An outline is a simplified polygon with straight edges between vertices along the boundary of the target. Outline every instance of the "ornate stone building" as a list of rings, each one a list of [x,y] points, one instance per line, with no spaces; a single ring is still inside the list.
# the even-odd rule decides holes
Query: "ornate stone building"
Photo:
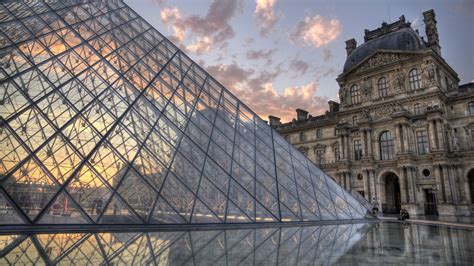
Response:
[[[375,197],[381,203],[384,213],[396,213],[402,208],[406,208],[412,214],[425,215],[472,215],[474,208],[474,83],[459,85],[458,75],[442,58],[434,11],[430,10],[423,13],[426,30],[426,41],[403,17],[391,24],[383,23],[379,29],[365,31],[364,43],[358,46],[354,39],[346,41],[347,58],[342,72],[338,77],[340,103],[329,101],[329,111],[324,115],[311,117],[306,110],[297,109],[297,118],[288,123],[281,124],[279,118],[270,116],[270,124],[347,190],[356,190],[369,200]]]

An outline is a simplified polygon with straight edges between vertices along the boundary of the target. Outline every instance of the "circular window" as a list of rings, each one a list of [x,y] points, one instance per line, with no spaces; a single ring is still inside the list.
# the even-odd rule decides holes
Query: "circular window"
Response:
[[[362,180],[363,179],[363,175],[359,173],[357,176],[358,181],[359,180]]]
[[[431,174],[429,169],[424,169],[422,172],[422,173],[425,177],[429,177],[430,175]]]

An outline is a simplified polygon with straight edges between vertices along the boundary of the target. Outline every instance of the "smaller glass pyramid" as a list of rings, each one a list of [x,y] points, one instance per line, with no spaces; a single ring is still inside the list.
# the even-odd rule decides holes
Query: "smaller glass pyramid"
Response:
[[[0,5],[0,224],[105,224],[160,224],[245,223],[363,219],[367,210],[356,200],[275,132],[243,103],[121,1],[76,1],[32,0],[28,1],[2,1]]]

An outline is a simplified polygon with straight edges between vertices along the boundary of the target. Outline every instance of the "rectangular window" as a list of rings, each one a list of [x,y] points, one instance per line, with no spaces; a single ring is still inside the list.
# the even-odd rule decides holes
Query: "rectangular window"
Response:
[[[421,130],[423,131],[417,131],[416,133],[416,137],[418,152],[418,154],[425,154],[429,153],[429,149],[427,133],[426,130]]]
[[[322,130],[321,129],[317,129],[316,132],[316,138],[318,139],[322,138]]]
[[[358,116],[354,116],[353,119],[353,126],[356,126],[358,123]]]
[[[469,114],[474,114],[474,101],[468,103],[468,108]]]
[[[415,104],[414,105],[414,114],[416,115],[420,115],[422,111],[421,106],[421,104],[417,103]]]
[[[317,149],[316,152],[316,158],[318,162],[323,163],[323,150],[321,149]]]
[[[360,160],[362,156],[362,148],[361,141],[359,140],[354,140],[354,159],[356,160]]]

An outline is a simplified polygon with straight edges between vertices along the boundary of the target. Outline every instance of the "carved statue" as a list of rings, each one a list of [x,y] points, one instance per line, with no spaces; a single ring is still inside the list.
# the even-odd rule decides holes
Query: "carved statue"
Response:
[[[370,80],[366,80],[362,85],[362,91],[364,98],[369,99],[371,98],[372,94],[372,84]]]
[[[394,81],[393,82],[393,86],[397,92],[401,92],[405,90],[405,77],[402,73],[398,73],[395,77]]]
[[[453,143],[453,150],[455,150],[456,151],[460,149],[459,142],[458,137],[457,139],[457,135],[456,132],[453,136],[452,143],[453,141],[452,145]]]
[[[347,90],[342,86],[341,85],[339,92],[340,103],[342,104],[346,104],[347,98]]]
[[[434,84],[436,83],[435,68],[433,65],[428,65],[423,71],[423,78],[426,82],[428,84]]]
[[[372,119],[372,118],[369,111],[367,109],[363,109],[365,110],[362,110],[362,117],[368,120],[369,121],[373,120]]]

